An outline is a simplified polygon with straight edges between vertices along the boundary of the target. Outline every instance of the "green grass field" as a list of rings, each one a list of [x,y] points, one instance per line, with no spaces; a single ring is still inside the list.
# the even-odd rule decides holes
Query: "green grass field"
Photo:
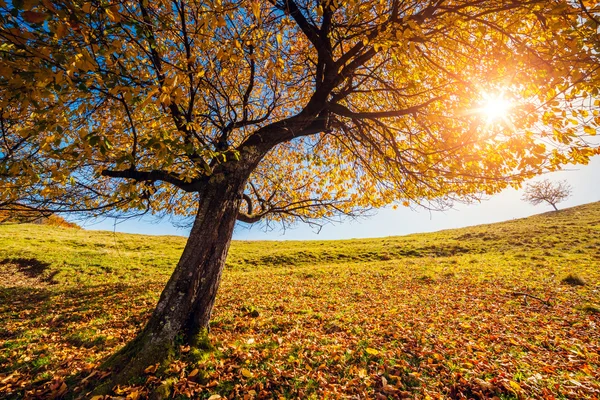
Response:
[[[341,241],[233,242],[211,325],[211,345],[204,349],[181,348],[178,357],[166,368],[151,368],[128,387],[115,387],[111,398],[141,399],[151,392],[174,398],[404,398],[599,399],[600,391],[600,202],[498,224],[399,237]],[[184,246],[185,238],[129,235],[32,225],[4,225],[0,227],[0,398],[88,398],[89,385],[110,373],[100,368],[102,361],[132,338],[146,321]],[[581,279],[563,282],[570,275]]]

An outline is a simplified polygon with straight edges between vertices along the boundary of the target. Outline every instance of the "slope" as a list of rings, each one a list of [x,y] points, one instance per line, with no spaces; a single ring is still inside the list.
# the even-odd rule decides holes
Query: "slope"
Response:
[[[203,350],[183,348],[172,365],[152,370],[128,387],[116,388],[114,396],[142,396],[158,387],[174,396],[207,398],[213,395],[298,398],[351,396],[389,398],[415,397],[590,398],[600,395],[600,316],[600,202],[497,224],[398,237],[344,241],[284,242],[233,242],[213,318],[210,346]],[[145,322],[184,245],[184,238],[119,234],[32,225],[1,225],[0,230],[0,397],[85,396],[85,384],[106,374],[100,362],[133,337]],[[575,286],[562,281],[570,275],[575,278]]]

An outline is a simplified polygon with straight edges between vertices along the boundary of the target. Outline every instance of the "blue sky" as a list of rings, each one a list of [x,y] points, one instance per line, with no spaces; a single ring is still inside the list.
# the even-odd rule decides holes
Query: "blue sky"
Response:
[[[412,210],[403,206],[393,210],[389,208],[378,210],[374,216],[358,220],[335,224],[326,224],[319,233],[307,225],[299,224],[295,227],[284,231],[277,228],[266,233],[259,224],[249,227],[239,224],[234,231],[234,240],[324,240],[390,236],[433,231],[503,221],[527,216],[553,210],[550,206],[543,205],[533,206],[521,200],[522,191],[508,189],[479,203],[467,204],[458,204],[452,209],[442,212],[431,212],[420,209]],[[551,180],[567,180],[573,189],[573,194],[569,199],[558,205],[559,209],[592,202],[600,201],[600,156],[595,156],[588,165],[567,166],[561,171],[546,174],[533,179],[533,181],[547,178]],[[187,230],[175,228],[167,219],[158,222],[150,217],[141,220],[135,219],[115,224],[111,218],[95,223],[89,222],[84,225],[85,229],[114,230],[121,232],[160,235],[187,235]]]

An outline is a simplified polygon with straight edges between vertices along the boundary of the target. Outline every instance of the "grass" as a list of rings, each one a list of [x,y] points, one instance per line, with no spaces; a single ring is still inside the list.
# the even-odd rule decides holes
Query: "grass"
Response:
[[[202,352],[184,347],[167,370],[152,370],[129,386],[115,388],[114,396],[135,398],[159,387],[175,398],[241,397],[330,398],[357,396],[363,398],[488,398],[597,398],[600,393],[600,313],[600,202],[508,222],[409,236],[339,241],[233,242],[213,316],[210,339]],[[100,363],[135,336],[145,323],[184,246],[185,238],[119,234],[34,225],[1,225],[0,230],[0,398],[49,397],[86,398],[84,383],[104,376]],[[561,282],[566,276],[577,277],[587,284],[574,286]]]

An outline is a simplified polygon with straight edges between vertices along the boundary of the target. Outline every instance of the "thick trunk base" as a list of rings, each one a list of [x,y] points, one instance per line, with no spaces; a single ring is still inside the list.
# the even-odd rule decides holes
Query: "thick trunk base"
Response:
[[[187,344],[201,348],[209,345],[207,336],[211,314],[230,242],[238,211],[241,194],[245,180],[241,179],[234,185],[208,186],[205,192],[200,193],[201,203],[187,243],[179,262],[161,295],[153,314],[143,331],[132,341],[106,362],[105,367],[112,369],[112,374],[107,382],[96,389],[95,393],[99,394],[108,393],[114,386],[127,384],[133,379],[144,375],[144,370],[149,366],[159,363],[165,365],[174,357],[180,344]]]
[[[102,368],[112,370],[111,377],[93,390],[94,395],[100,394],[102,395],[109,394],[116,385],[126,385],[136,378],[145,375],[144,370],[149,366],[157,363],[166,368],[176,353],[176,346],[174,341],[159,343],[154,343],[151,347],[143,332],[118,352],[109,358],[102,366]]]

